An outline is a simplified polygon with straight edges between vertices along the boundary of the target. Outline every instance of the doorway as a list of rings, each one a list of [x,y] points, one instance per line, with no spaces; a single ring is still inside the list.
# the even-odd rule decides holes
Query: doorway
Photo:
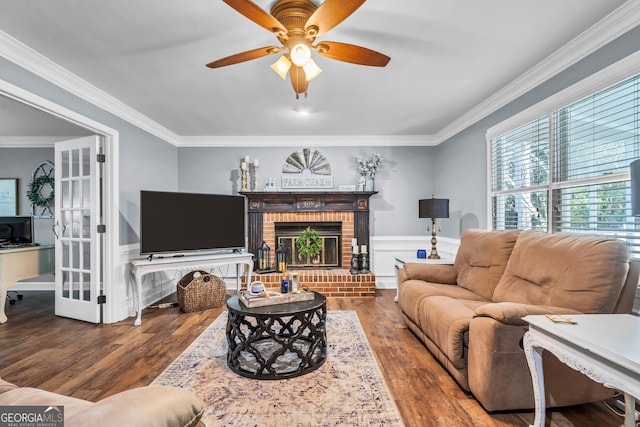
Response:
[[[116,298],[109,298],[109,296],[118,294],[116,287],[118,282],[116,275],[119,256],[119,204],[118,200],[119,176],[118,167],[119,135],[117,131],[91,119],[0,79],[0,95],[15,101],[23,106],[29,106],[42,113],[43,117],[60,119],[69,124],[85,129],[89,134],[93,134],[102,141],[104,158],[103,193],[104,206],[103,213],[104,232],[102,237],[104,250],[98,261],[102,267],[103,291],[104,299],[102,321],[107,324],[120,320],[115,309]],[[56,266],[56,276],[60,273]]]

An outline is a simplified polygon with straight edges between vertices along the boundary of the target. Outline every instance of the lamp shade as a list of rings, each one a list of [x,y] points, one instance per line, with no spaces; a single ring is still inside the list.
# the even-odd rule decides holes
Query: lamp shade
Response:
[[[633,216],[640,216],[640,159],[630,162],[630,175],[631,197],[631,211]]]
[[[449,199],[440,199],[432,198],[430,199],[423,199],[419,200],[419,218],[449,218]]]

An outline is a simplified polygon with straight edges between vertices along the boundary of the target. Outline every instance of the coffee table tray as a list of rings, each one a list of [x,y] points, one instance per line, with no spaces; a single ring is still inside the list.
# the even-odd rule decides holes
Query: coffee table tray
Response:
[[[314,293],[310,291],[302,291],[295,293],[288,293],[284,294],[267,289],[270,296],[269,298],[258,296],[250,295],[246,292],[240,293],[239,298],[240,302],[246,307],[252,308],[253,307],[258,307],[282,304],[296,302],[312,300],[314,299]]]

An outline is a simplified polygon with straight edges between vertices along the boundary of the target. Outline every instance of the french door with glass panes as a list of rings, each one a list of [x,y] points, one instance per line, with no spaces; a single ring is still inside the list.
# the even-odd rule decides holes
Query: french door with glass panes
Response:
[[[56,268],[55,281],[55,315],[96,323],[100,322],[100,307],[98,303],[102,282],[101,265],[102,261],[101,196],[101,164],[98,157],[101,152],[100,139],[97,135],[55,143],[55,229],[56,234],[55,255]]]

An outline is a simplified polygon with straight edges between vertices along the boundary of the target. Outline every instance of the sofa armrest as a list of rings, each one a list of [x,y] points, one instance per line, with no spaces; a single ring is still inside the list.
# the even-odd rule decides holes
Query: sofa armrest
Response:
[[[0,378],[0,394],[4,393],[4,392],[18,388],[19,387],[14,384],[10,383]]]
[[[446,284],[451,284],[453,285],[457,283],[457,273],[455,269],[452,265],[440,264],[406,263],[405,263],[403,267],[399,269],[398,276],[398,282],[400,283],[407,280],[422,280],[428,282]]]
[[[69,425],[80,426],[95,426],[98,420],[102,426],[109,426],[118,427],[128,425],[155,427],[163,427],[176,426],[188,427],[197,426],[205,408],[205,403],[189,390],[176,387],[148,386],[128,390],[108,397],[93,404],[90,409],[79,414],[74,414],[66,420]]]
[[[483,305],[477,308],[473,317],[490,317],[504,324],[516,325],[520,326],[529,324],[521,318],[527,315],[556,314],[583,314],[580,312],[569,308],[552,306],[523,304],[519,303],[503,302],[498,303],[492,303]]]

